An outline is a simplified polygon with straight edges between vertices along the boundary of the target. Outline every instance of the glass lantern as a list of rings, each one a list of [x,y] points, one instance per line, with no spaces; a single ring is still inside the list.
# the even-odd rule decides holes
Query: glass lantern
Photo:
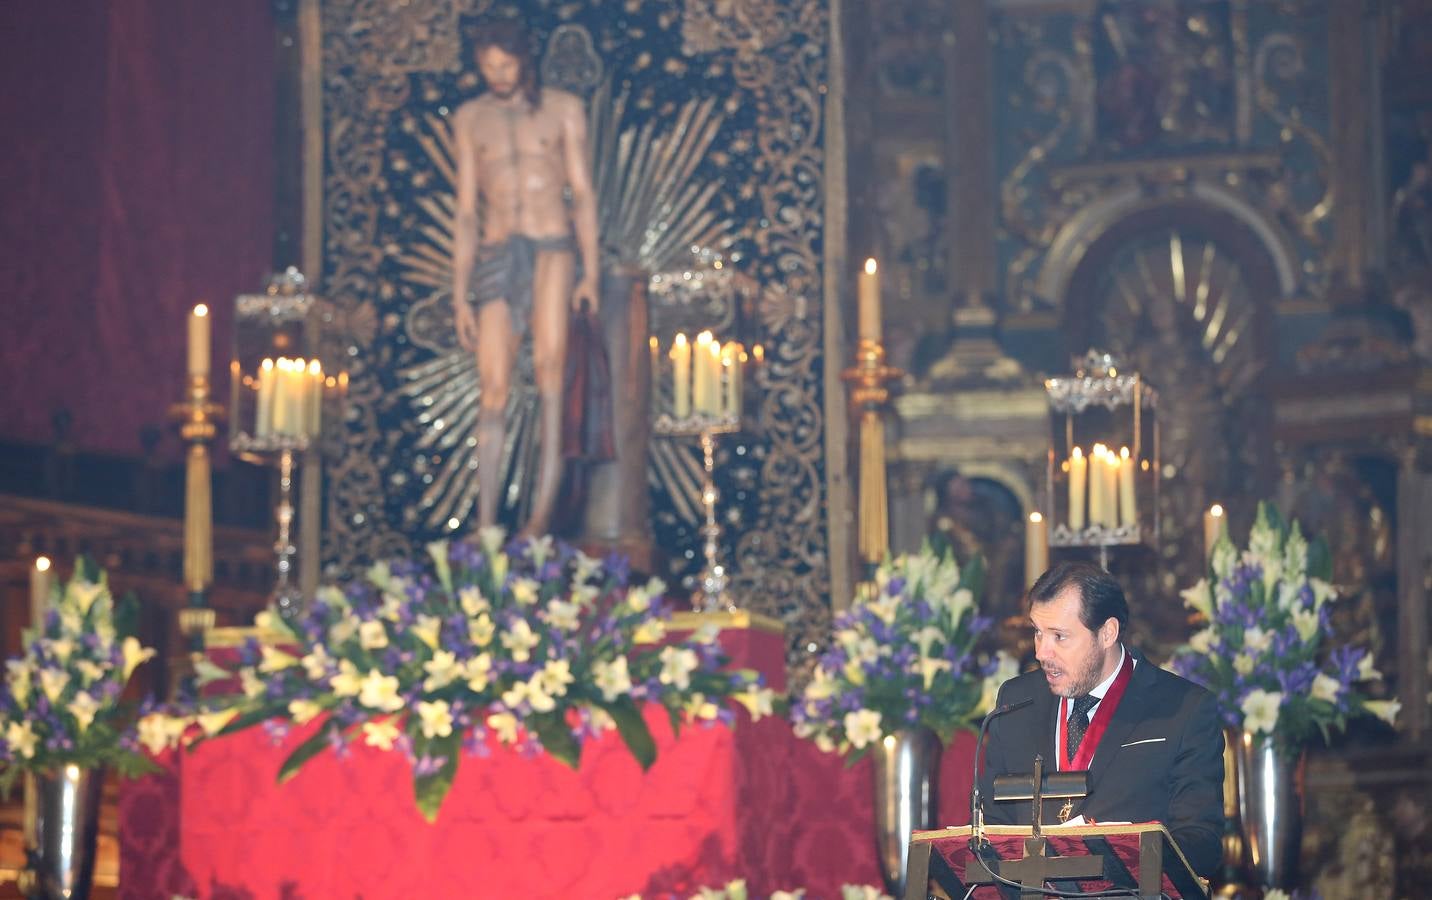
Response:
[[[1101,562],[1106,566],[1109,547],[1138,545],[1155,546],[1159,535],[1160,451],[1156,391],[1139,373],[1127,370],[1112,355],[1092,350],[1073,361],[1074,375],[1048,378],[1045,383],[1051,415],[1051,442],[1048,456],[1045,505],[1051,547],[1099,547]]]

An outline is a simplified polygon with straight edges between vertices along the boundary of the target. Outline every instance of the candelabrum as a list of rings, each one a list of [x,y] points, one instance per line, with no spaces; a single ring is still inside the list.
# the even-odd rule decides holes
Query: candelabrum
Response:
[[[860,412],[858,547],[868,577],[887,555],[889,547],[888,512],[883,411],[889,397],[888,384],[904,376],[902,370],[885,364],[883,346],[878,339],[860,338],[855,365],[845,370],[842,376],[849,386],[852,403]]]
[[[716,506],[720,496],[714,480],[714,459],[717,435],[739,431],[741,426],[740,413],[718,414],[696,414],[679,419],[663,412],[653,423],[654,433],[666,436],[698,436],[703,454],[703,479],[701,497],[704,513],[704,523],[700,530],[703,540],[704,564],[697,587],[692,596],[692,606],[697,612],[737,611],[738,603],[730,587],[730,573],[720,559],[720,547],[723,530],[717,519]]]
[[[179,423],[181,436],[189,444],[186,459],[186,487],[183,554],[183,580],[188,593],[187,605],[179,614],[179,628],[188,641],[191,652],[203,652],[205,636],[215,623],[215,611],[207,606],[206,592],[213,578],[211,467],[208,447],[217,435],[218,423],[224,413],[224,408],[210,399],[210,385],[208,374],[190,373],[186,399],[171,406],[170,416]]]

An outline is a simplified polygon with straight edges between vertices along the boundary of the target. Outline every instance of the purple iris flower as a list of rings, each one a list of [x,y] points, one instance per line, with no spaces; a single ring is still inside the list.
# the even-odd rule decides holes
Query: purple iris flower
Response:
[[[437,774],[447,762],[447,758],[443,756],[433,756],[425,754],[414,763],[413,772],[415,777],[425,777]]]

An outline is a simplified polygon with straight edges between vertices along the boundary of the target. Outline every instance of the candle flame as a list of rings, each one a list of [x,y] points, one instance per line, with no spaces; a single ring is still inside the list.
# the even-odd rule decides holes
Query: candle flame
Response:
[[[658,350],[659,344],[658,338],[655,336],[651,336],[649,339],[649,345],[650,349],[654,352]]]
[[[1083,458],[1083,452],[1081,448],[1075,445],[1072,452],[1072,458]]]
[[[193,315],[196,317],[204,317],[208,315],[209,310],[206,304],[200,303],[193,308]]]
[[[51,560],[45,556],[40,556],[35,561],[35,567],[37,571],[45,572],[51,568]]]
[[[1128,447],[1122,447],[1120,451],[1120,457],[1124,460],[1128,460],[1130,457],[1130,451]]]
[[[864,265],[864,271],[868,274],[875,274],[878,269],[877,261],[873,258],[868,258]]]
[[[675,337],[674,344],[680,346],[686,346],[688,342],[687,337],[685,333],[678,333]]]
[[[1041,513],[1037,511],[1029,513],[1029,521],[1033,524],[1038,524],[1042,522],[1043,518]]]
[[[1216,517],[1220,517],[1224,515],[1224,510],[1221,504],[1214,503],[1209,510],[1209,515]]]
[[[754,358],[758,363],[763,362],[765,354],[764,347],[760,344],[756,344],[752,349],[752,351]]]

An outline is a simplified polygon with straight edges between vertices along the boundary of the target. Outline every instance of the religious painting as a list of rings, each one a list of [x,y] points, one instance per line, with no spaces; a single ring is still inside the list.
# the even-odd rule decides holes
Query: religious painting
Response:
[[[598,224],[602,290],[643,293],[650,311],[646,331],[631,342],[645,354],[649,337],[667,347],[675,330],[705,328],[763,351],[753,382],[748,427],[721,444],[718,476],[727,535],[722,548],[751,607],[786,618],[794,641],[805,627],[823,631],[826,586],[823,497],[821,310],[822,177],[826,15],[817,0],[771,7],[757,3],[587,2],[417,0],[400,8],[349,0],[322,4],[325,120],[325,293],[337,300],[344,321],[370,323],[348,335],[350,398],[342,456],[328,478],[324,557],[330,572],[352,572],[374,559],[407,554],[431,539],[471,534],[480,516],[481,381],[472,351],[459,346],[452,296],[459,168],[453,121],[462,105],[492,89],[476,66],[474,39],[492,21],[521,22],[542,81],[579,101]],[[649,494],[657,573],[678,584],[699,568],[699,451],[693,440],[653,438],[647,485],[625,488]],[[504,411],[496,518],[511,528],[526,520],[541,472],[542,422],[530,334],[523,334],[516,354]],[[568,481],[556,505],[553,531],[582,520]],[[636,398],[621,396],[615,405],[631,409]]]

